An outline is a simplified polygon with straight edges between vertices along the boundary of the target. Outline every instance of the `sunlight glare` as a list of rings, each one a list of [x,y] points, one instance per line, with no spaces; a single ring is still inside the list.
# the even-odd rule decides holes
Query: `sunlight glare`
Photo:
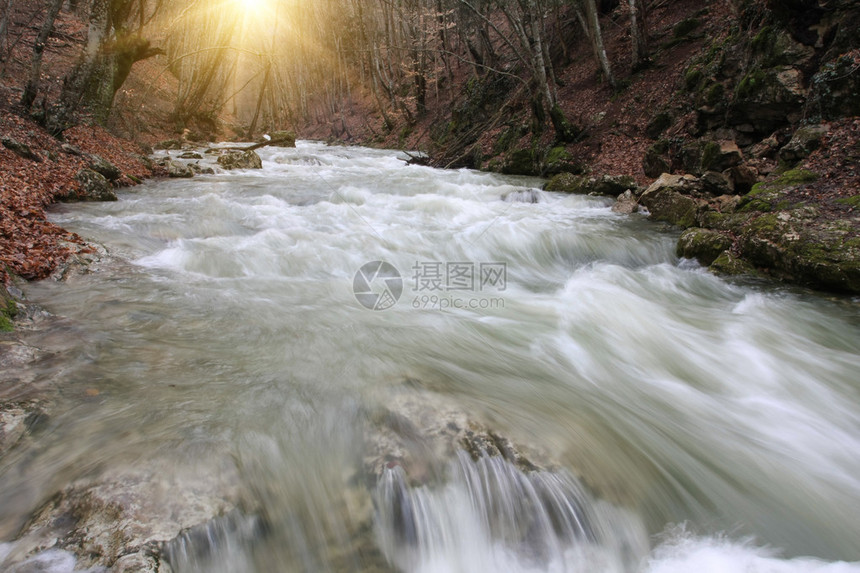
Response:
[[[267,0],[237,0],[238,5],[243,11],[255,13],[260,11],[265,5]]]

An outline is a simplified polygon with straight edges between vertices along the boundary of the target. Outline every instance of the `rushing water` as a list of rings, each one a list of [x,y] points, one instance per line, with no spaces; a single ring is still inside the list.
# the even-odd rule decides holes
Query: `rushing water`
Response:
[[[187,533],[167,548],[167,558],[178,572],[197,571],[598,571],[860,571],[860,544],[860,314],[857,303],[764,284],[726,281],[674,256],[675,234],[636,216],[613,214],[607,199],[536,192],[539,180],[408,166],[398,153],[300,142],[297,149],[261,149],[265,169],[143,184],[121,194],[119,202],[63,207],[53,218],[64,226],[106,246],[118,261],[66,284],[33,284],[28,296],[74,325],[72,349],[63,357],[64,380],[50,428],[33,445],[0,461],[0,529],[10,536],[40,501],[78,478],[97,478],[125,468],[149,468],[164,479],[191,480],[224,476],[248,509]],[[358,478],[375,412],[408,387],[410,392],[443,397],[514,442],[542,450],[556,463],[552,470],[526,471],[504,459],[453,454],[438,478],[419,484],[394,463],[367,485]],[[71,568],[68,555],[50,553],[54,572]]]

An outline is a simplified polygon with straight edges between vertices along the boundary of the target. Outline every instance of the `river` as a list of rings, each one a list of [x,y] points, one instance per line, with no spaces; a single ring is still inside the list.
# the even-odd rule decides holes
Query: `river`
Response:
[[[860,304],[750,279],[726,280],[674,255],[677,233],[638,216],[612,213],[609,199],[538,192],[541,180],[408,165],[397,152],[299,142],[297,149],[262,148],[263,169],[151,182],[121,192],[119,202],[61,206],[51,219],[108,249],[113,257],[100,271],[61,283],[46,281],[28,286],[27,296],[74,327],[61,363],[63,382],[49,426],[31,445],[0,460],[0,530],[9,535],[39,503],[69,483],[142,467],[171,484],[217,479],[265,526],[210,528],[206,551],[197,551],[193,537],[172,544],[170,562],[176,572],[369,571],[473,572],[482,571],[751,571],[860,571]],[[549,461],[533,472],[501,459],[453,454],[431,480],[408,476],[392,461],[367,483],[362,479],[378,413],[438,400]],[[158,504],[173,504],[170,486]]]

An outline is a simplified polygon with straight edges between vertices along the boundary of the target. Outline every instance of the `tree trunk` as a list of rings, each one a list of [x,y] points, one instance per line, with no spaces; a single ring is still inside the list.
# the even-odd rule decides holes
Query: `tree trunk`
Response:
[[[635,71],[643,67],[648,62],[647,36],[644,27],[644,21],[640,13],[638,0],[628,0],[630,16],[631,52],[632,56],[631,58],[632,70]]]
[[[269,62],[263,79],[254,115],[247,134],[249,140],[253,138],[253,134],[256,128],[265,92],[268,86],[271,69],[271,62]]]
[[[9,26],[9,20],[11,16],[12,8],[11,0],[3,0],[4,5],[2,17],[0,17],[0,62],[4,62],[6,58],[7,46],[7,41]]]
[[[28,81],[21,99],[21,104],[26,110],[30,109],[37,95],[41,77],[41,67],[43,54],[46,43],[53,29],[55,20],[62,6],[63,0],[50,0],[47,13],[44,21],[34,45],[30,72]]]
[[[597,8],[595,0],[583,0],[585,7],[587,19],[591,30],[592,43],[602,70],[610,86],[615,89],[617,86],[604,45],[599,21]]]
[[[96,123],[104,125],[110,113],[115,95],[127,77],[133,64],[138,61],[164,52],[150,46],[150,42],[136,35],[115,36],[115,28],[123,24],[114,22],[114,14],[122,14],[131,0],[92,0],[86,46],[79,62],[65,78],[60,103],[52,109],[48,121],[48,128],[57,135],[72,124],[74,114],[83,111],[90,114]]]

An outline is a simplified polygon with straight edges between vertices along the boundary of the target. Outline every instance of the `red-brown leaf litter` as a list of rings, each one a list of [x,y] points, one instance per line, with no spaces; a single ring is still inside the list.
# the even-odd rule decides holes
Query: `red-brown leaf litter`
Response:
[[[27,279],[38,279],[46,277],[67,257],[73,252],[72,245],[84,245],[84,240],[46,220],[46,207],[58,198],[76,194],[80,189],[74,175],[89,163],[84,155],[78,155],[34,123],[17,116],[7,110],[0,110],[0,137],[27,145],[35,155],[35,159],[25,158],[0,145],[0,282],[8,283],[10,272]],[[135,144],[115,137],[100,127],[79,126],[65,132],[65,140],[84,154],[96,154],[118,167],[124,174],[115,184],[122,186],[135,184],[129,176],[142,179],[152,175],[140,156],[143,151]]]

